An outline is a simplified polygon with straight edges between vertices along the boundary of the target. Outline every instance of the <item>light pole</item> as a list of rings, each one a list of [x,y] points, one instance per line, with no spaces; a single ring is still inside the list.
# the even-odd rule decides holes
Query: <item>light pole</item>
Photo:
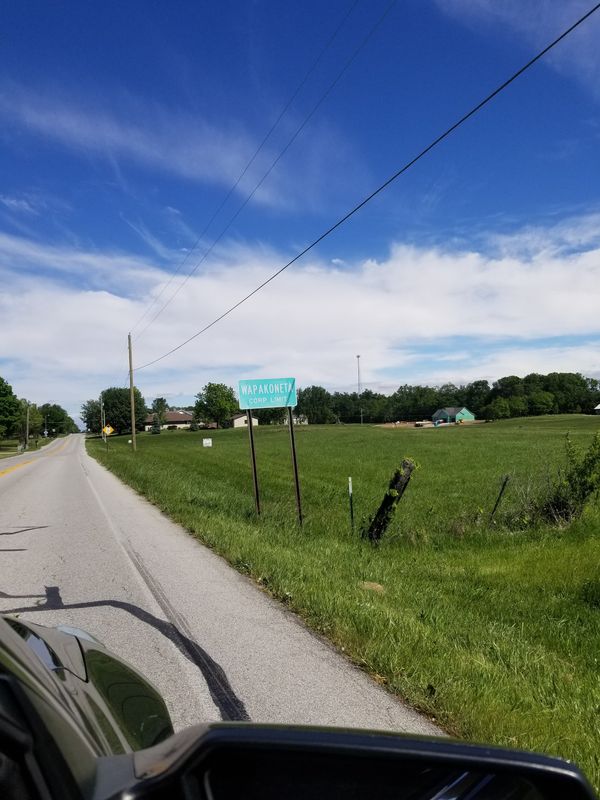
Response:
[[[357,391],[358,395],[359,403],[360,404],[361,390],[360,362],[360,355],[356,355],[357,363]],[[363,405],[359,405],[360,411],[360,424],[363,425],[363,411],[362,406]]]

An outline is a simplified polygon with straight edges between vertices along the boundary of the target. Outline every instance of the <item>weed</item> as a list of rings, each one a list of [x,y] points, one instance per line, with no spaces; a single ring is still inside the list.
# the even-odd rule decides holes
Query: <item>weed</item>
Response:
[[[586,502],[596,494],[600,488],[600,433],[596,432],[585,453],[579,453],[568,433],[565,440],[566,458],[566,466],[559,471],[558,477],[552,486],[549,493],[540,506],[539,513],[542,518],[561,523],[567,523],[581,514]]]

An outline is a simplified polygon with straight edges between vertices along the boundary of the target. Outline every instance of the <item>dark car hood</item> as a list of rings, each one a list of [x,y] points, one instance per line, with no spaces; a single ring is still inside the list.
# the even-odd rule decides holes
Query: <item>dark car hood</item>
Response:
[[[77,725],[85,730],[104,755],[133,751],[156,744],[172,734],[173,730],[168,710],[158,690],[133,667],[114,655],[101,643],[87,632],[66,626],[51,628],[20,619],[5,617],[0,624],[0,647],[13,663],[16,658],[22,669],[24,679],[39,695],[40,685],[70,710]]]

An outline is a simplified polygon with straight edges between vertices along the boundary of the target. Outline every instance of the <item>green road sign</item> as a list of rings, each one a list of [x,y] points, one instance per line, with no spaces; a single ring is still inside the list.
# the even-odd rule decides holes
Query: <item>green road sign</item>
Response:
[[[297,402],[295,378],[281,378],[273,379],[239,380],[239,403],[240,409],[253,409],[287,407],[295,407]]]

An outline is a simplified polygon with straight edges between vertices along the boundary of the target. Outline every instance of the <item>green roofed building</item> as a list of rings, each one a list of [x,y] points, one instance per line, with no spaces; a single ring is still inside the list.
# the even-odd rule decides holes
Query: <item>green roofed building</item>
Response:
[[[476,416],[465,407],[445,407],[447,408],[438,409],[433,415],[432,420],[435,422],[451,423],[465,421],[474,421]]]

